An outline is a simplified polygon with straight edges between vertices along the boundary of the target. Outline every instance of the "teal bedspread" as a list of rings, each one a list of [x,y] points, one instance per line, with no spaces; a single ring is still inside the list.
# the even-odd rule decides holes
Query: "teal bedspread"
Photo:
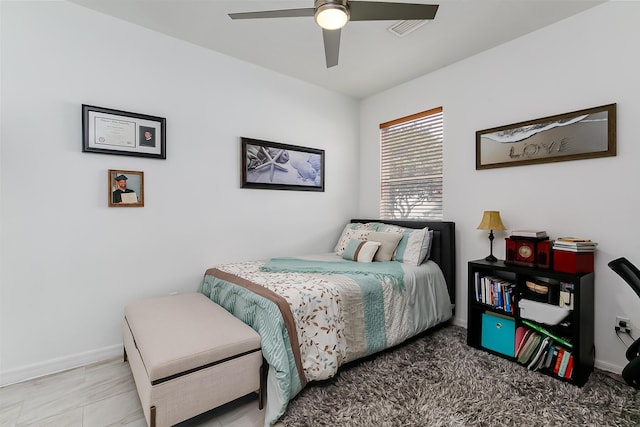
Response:
[[[218,278],[211,275],[205,275],[199,287],[198,291],[211,299],[258,332],[261,338],[261,344],[263,356],[271,368],[270,373],[275,372],[276,380],[279,389],[277,392],[283,401],[287,402],[297,394],[304,387],[298,373],[292,347],[283,318],[277,305],[268,299],[258,295],[243,287]],[[273,416],[277,419],[283,414],[286,407],[286,402],[277,411]]]
[[[303,273],[336,274],[342,274],[351,278],[360,288],[362,297],[364,321],[364,328],[366,343],[366,355],[373,354],[387,347],[383,285],[385,279],[397,290],[402,292],[404,288],[404,271],[400,263],[396,261],[364,263],[351,261],[329,261],[313,260],[291,257],[283,257],[270,259],[260,270],[270,272]]]
[[[388,279],[393,286],[399,290],[403,290],[404,284],[404,272],[400,263],[396,261],[366,263],[350,261],[325,261],[291,257],[281,257],[279,258],[273,258],[261,267],[261,271],[278,272],[310,273],[331,274],[344,274],[353,276],[355,280],[362,280],[365,282],[370,282],[367,277],[381,280]]]
[[[435,263],[419,266],[409,266],[394,262],[359,263],[343,260],[334,254],[304,258],[276,258],[266,262],[254,261],[221,265],[207,271],[198,290],[260,333],[262,341],[262,353],[269,366],[265,426],[272,425],[283,415],[289,401],[299,393],[308,381],[324,380],[335,375],[342,364],[377,352],[395,345],[420,332],[451,317],[452,308],[442,273]],[[283,315],[280,309],[284,304],[289,310]],[[264,292],[261,288],[265,288],[282,299]]]

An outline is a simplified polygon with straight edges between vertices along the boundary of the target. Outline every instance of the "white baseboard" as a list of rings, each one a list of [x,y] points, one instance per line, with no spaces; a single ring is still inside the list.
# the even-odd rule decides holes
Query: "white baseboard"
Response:
[[[621,374],[623,369],[624,368],[616,365],[601,361],[597,359],[596,359],[594,364],[596,368],[617,374]]]
[[[0,388],[9,385],[67,370],[123,356],[123,345],[119,344],[78,354],[30,365],[7,371],[0,371]],[[596,359],[595,364],[596,368],[618,374],[622,373],[623,367],[604,362]],[[452,324],[466,328],[466,321],[453,317]]]
[[[467,329],[467,323],[466,319],[461,319],[457,317],[454,316],[452,320],[452,324],[456,326],[463,327],[461,328]]]
[[[0,387],[9,385],[67,370],[123,356],[123,344],[118,344],[104,348],[76,354],[29,365],[6,371],[0,371]]]

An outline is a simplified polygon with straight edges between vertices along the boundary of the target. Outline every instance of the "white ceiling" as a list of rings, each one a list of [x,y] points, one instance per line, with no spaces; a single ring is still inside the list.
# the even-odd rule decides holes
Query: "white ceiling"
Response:
[[[584,0],[406,0],[410,2],[440,5],[434,20],[403,37],[399,37],[386,30],[396,21],[351,22],[342,30],[339,63],[337,67],[326,69],[322,33],[311,17],[244,20],[231,20],[227,13],[313,7],[313,0],[237,0],[231,1],[209,0],[69,0],[72,2],[200,46],[357,98],[369,96],[501,44],[590,8],[605,1]]]

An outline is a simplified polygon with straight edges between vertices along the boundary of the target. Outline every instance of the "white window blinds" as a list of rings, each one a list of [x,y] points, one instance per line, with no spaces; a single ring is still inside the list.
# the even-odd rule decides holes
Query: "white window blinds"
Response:
[[[381,184],[380,217],[384,219],[442,219],[442,201],[443,169],[442,162],[443,140],[443,117],[442,106],[428,111],[381,124]]]

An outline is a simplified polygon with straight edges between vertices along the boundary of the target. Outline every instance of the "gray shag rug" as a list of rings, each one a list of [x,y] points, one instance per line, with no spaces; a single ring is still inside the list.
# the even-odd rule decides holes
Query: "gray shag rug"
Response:
[[[582,388],[557,380],[501,358],[467,346],[465,329],[455,326],[446,326],[426,333],[413,340],[359,362],[343,366],[334,378],[324,381],[311,383],[292,400],[281,420],[285,427],[300,426],[588,426],[640,426],[640,403],[639,392],[626,384],[618,375],[596,370]]]

